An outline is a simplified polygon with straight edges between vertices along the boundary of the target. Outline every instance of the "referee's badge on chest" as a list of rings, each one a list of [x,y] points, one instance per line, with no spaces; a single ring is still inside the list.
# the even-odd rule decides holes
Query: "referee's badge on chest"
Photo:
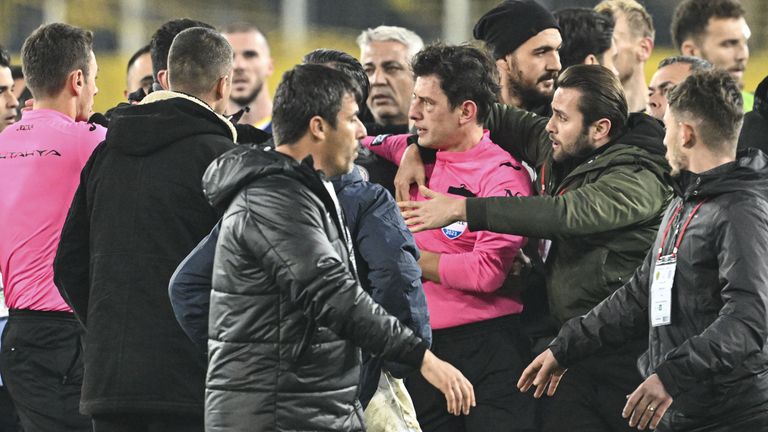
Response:
[[[464,221],[459,221],[451,224],[440,229],[443,233],[448,239],[453,240],[459,237],[466,231],[467,227],[467,223]]]

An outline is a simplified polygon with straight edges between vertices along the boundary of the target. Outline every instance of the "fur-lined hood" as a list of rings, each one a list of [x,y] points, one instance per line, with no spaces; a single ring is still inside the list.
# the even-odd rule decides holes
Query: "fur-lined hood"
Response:
[[[216,113],[204,102],[194,97],[182,93],[170,91],[157,91],[146,96],[140,104],[123,107],[115,110],[107,133],[107,140],[114,143],[123,153],[133,155],[144,155],[152,153],[174,142],[191,136],[208,134],[225,136],[234,142],[238,139],[235,127],[224,117]]]

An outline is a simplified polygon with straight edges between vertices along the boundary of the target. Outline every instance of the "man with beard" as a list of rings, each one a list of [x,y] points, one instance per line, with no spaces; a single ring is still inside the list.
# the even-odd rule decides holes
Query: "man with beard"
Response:
[[[272,102],[268,88],[267,79],[273,74],[273,64],[268,43],[264,35],[252,24],[240,22],[228,25],[221,32],[233,48],[234,56],[233,85],[227,113],[231,115],[241,110],[246,110],[240,118],[239,123],[252,125],[268,133],[272,131],[271,121],[272,109]]]
[[[641,4],[634,0],[604,0],[595,7],[595,11],[612,16],[615,22],[614,32],[617,54],[614,63],[626,95],[630,112],[641,112],[645,110],[648,98],[644,70],[645,64],[653,51],[655,32],[652,18]]]
[[[671,26],[671,30],[674,46],[684,55],[701,57],[712,63],[715,67],[729,72],[743,89],[743,77],[749,58],[748,41],[751,35],[751,31],[745,19],[745,11],[738,0],[685,0],[676,7]],[[742,92],[744,112],[752,111],[754,95],[748,92]]]
[[[768,431],[768,285],[768,266],[765,261],[768,249],[768,157],[753,149],[737,153],[737,139],[743,116],[742,100],[737,82],[723,70],[697,71],[670,92],[668,109],[665,114],[667,158],[671,165],[676,199],[668,206],[652,248],[631,279],[610,297],[583,316],[569,321],[547,350],[528,367],[517,385],[524,391],[535,384],[537,396],[556,393],[558,383],[569,378],[565,368],[594,353],[640,335],[649,339],[649,349],[637,362],[646,380],[626,398],[619,398],[630,427],[663,431]]]
[[[485,42],[495,59],[501,86],[501,98],[504,103],[543,115],[550,115],[549,105],[554,91],[554,84],[561,67],[558,51],[562,42],[562,38],[556,21],[550,12],[533,0],[507,0],[483,15],[475,25],[473,33],[475,38]]]
[[[552,318],[557,326],[588,311],[625,283],[642,260],[651,244],[670,194],[665,178],[668,168],[664,159],[663,130],[659,122],[644,114],[628,114],[627,104],[619,79],[605,67],[594,65],[575,65],[562,73],[552,102],[553,116],[549,119],[509,106],[494,112],[486,124],[495,140],[514,156],[537,168],[538,176],[535,184],[540,196],[454,199],[421,186],[421,193],[432,200],[400,202],[406,221],[413,231],[446,226],[457,221],[467,221],[469,231],[489,231],[552,239],[552,246],[545,262],[545,277]],[[648,346],[645,338],[639,337],[586,358],[572,366],[553,402],[544,404],[542,431],[620,431],[629,429],[620,414],[624,397],[640,384],[641,378],[635,366],[636,357]]]

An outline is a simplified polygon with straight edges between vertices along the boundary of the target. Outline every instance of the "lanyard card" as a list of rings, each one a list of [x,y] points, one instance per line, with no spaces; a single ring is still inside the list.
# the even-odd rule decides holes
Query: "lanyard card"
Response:
[[[671,323],[671,310],[672,290],[676,267],[676,257],[673,255],[667,255],[659,258],[656,263],[651,286],[651,323],[654,327],[667,325]]]

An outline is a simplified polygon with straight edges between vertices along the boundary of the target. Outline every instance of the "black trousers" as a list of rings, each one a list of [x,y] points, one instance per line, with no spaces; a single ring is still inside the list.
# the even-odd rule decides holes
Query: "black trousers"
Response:
[[[643,381],[636,365],[638,357],[645,349],[647,341],[643,339],[629,342],[626,346],[616,351],[606,352],[591,356],[569,368],[560,383],[554,397],[542,396],[542,432],[598,432],[637,431],[628,425],[629,419],[622,418],[621,413],[626,403],[626,396],[632,393]]]
[[[146,414],[116,414],[112,415],[94,415],[93,420],[94,428],[94,432],[204,432],[204,421],[202,417],[174,415]]]
[[[0,432],[19,432],[21,429],[14,405],[7,390],[4,386],[0,386]]]
[[[424,432],[450,432],[535,431],[535,401],[530,394],[521,394],[516,387],[517,380],[531,359],[528,339],[521,334],[518,317],[508,316],[447,329],[433,330],[433,344],[431,349],[439,358],[450,363],[462,372],[473,385],[477,403],[468,416],[454,416],[448,413],[444,395],[431,385],[420,375],[416,374],[406,379],[406,386],[414,403],[418,420]]]
[[[2,346],[0,350],[0,370],[25,432],[84,432],[92,430],[90,418],[79,413],[79,405],[83,374],[81,335],[83,329],[71,313],[11,310],[8,322],[2,336]]]

